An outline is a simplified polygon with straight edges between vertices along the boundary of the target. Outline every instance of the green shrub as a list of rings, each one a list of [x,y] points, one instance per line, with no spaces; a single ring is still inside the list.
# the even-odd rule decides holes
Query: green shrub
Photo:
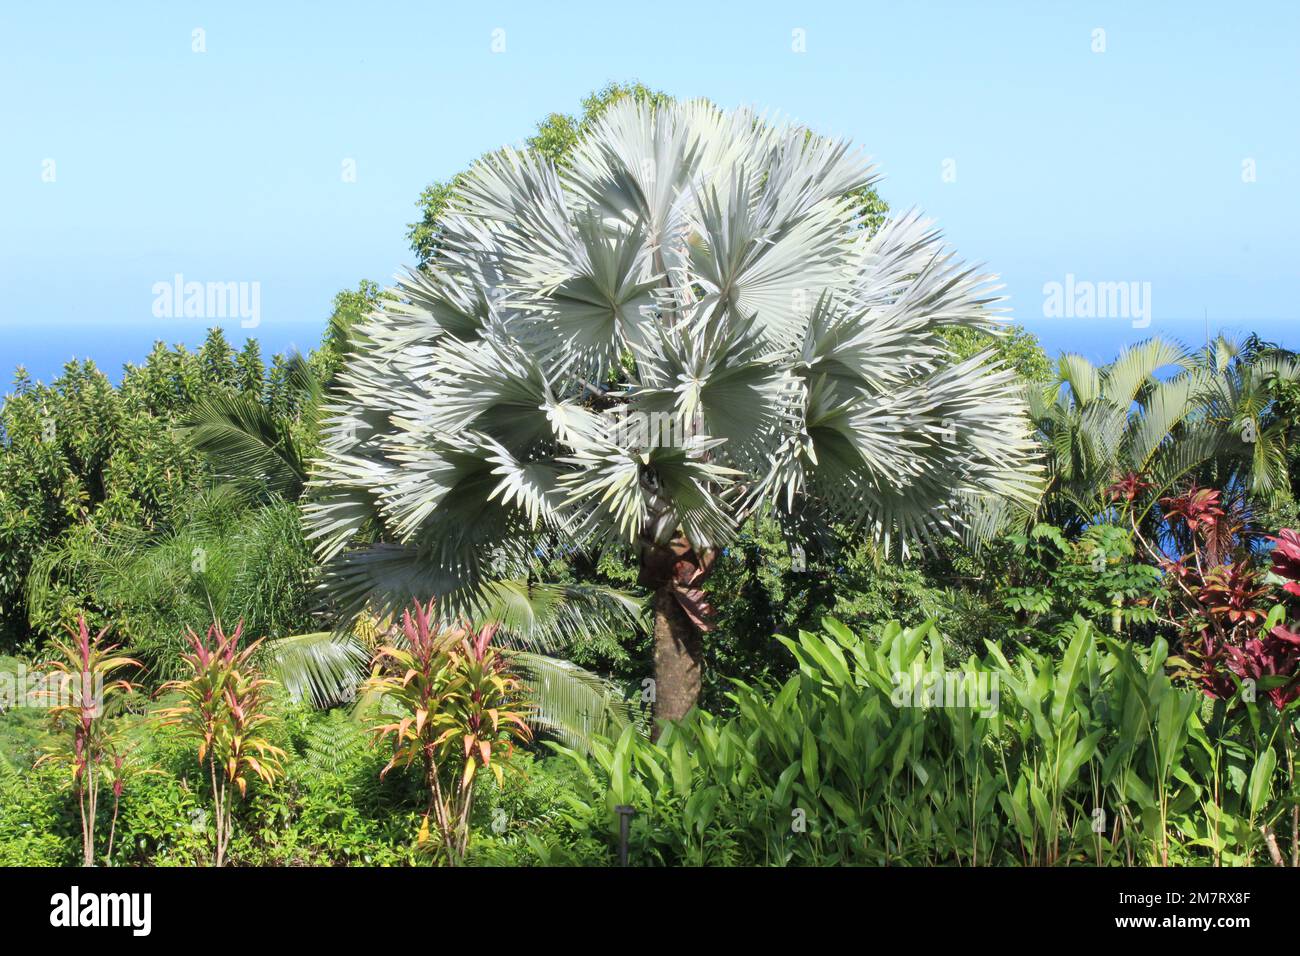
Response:
[[[79,821],[62,785],[66,773],[55,768],[45,767],[20,771],[0,761],[0,866],[75,866],[81,858]]]
[[[0,710],[0,767],[6,765],[15,770],[29,768],[40,755],[49,741],[49,720],[44,710],[31,707],[15,707],[7,710]],[[18,664],[17,659],[0,657],[0,673],[8,673],[16,684]]]
[[[730,696],[738,715],[724,722],[698,711],[652,743],[631,732],[594,744],[588,758],[557,746],[582,772],[581,787],[565,814],[575,828],[589,827],[613,847],[617,832],[615,806],[632,804],[631,854],[640,864],[1113,864],[1262,862],[1261,825],[1276,823],[1292,800],[1274,796],[1294,732],[1269,704],[1215,701],[1174,685],[1166,674],[1164,643],[1144,651],[1100,633],[1080,616],[1067,628],[1061,660],[1026,650],[1014,665],[990,642],[987,655],[947,670],[942,639],[931,625],[884,628],[876,642],[862,640],[831,619],[820,636],[802,631],[797,641],[781,639],[797,660],[798,673],[778,688],[738,683]],[[954,697],[960,686],[980,700],[976,707]]]
[[[480,774],[478,799],[473,819],[474,837],[466,864],[484,866],[606,866],[616,860],[602,833],[594,831],[587,820],[574,818],[568,811],[575,791],[582,784],[581,773],[569,760],[554,756],[540,759],[520,754],[500,785],[489,775]]]
[[[315,712],[305,706],[286,706],[284,721],[269,735],[273,743],[289,751],[285,776],[270,787],[255,783],[256,799],[239,800],[231,809],[238,824],[228,852],[232,866],[266,866],[401,865],[416,862],[413,841],[422,807],[415,782],[393,773],[382,785],[377,778],[385,757],[370,747],[359,726],[343,711]],[[147,756],[158,773],[143,777],[125,793],[118,825],[119,845],[114,865],[208,865],[213,853],[209,783],[198,771],[188,745],[174,729],[153,727]],[[331,744],[351,740],[326,760]]]
[[[950,669],[936,628],[889,626],[865,641],[831,620],[822,632],[785,640],[797,672],[782,684],[735,683],[729,701],[736,716],[723,720],[698,712],[651,743],[631,729],[616,741],[596,740],[588,757],[558,746],[550,757],[520,753],[500,783],[480,771],[469,865],[613,865],[617,860],[619,804],[632,804],[630,859],[636,865],[1248,864],[1268,862],[1260,826],[1277,827],[1281,852],[1288,857],[1293,788],[1288,785],[1294,711],[1279,714],[1262,692],[1257,703],[1210,700],[1169,680],[1163,642],[1142,651],[1078,618],[1064,633],[1060,657],[1025,650],[1011,662],[996,645]],[[229,854],[233,865],[420,865],[429,861],[414,845],[425,805],[418,769],[378,777],[386,758],[348,713],[286,704],[272,742],[287,752],[284,777],[233,807],[239,823]],[[112,865],[205,865],[213,852],[206,783],[178,733],[137,717],[141,761],[156,772],[135,777],[123,795]],[[79,841],[75,804],[43,767],[0,763],[0,865],[74,865]],[[938,685],[926,674],[980,674],[999,695],[986,709],[926,697]],[[0,716],[0,728],[20,726],[18,711]]]

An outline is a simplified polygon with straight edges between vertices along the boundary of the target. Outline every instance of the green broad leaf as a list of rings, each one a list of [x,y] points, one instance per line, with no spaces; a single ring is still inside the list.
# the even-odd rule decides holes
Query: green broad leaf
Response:
[[[802,765],[805,781],[807,785],[814,793],[818,792],[820,786],[819,773],[819,753],[815,737],[810,727],[805,727],[803,736]]]
[[[785,807],[789,798],[796,776],[801,768],[801,761],[794,761],[787,766],[780,775],[772,795],[773,802],[779,806]]]
[[[831,642],[821,640],[815,635],[804,633],[802,642],[805,648],[814,658],[828,677],[837,685],[843,686],[852,682],[844,655],[838,646]]]
[[[819,796],[828,803],[835,814],[842,822],[848,825],[852,825],[858,822],[857,814],[849,801],[834,788],[828,787],[820,792]]]
[[[1052,815],[1047,795],[1037,783],[1031,781],[1029,788],[1030,801],[1034,809],[1040,830],[1046,833],[1052,832]]]
[[[1061,789],[1066,789],[1072,785],[1080,768],[1090,760],[1096,752],[1098,743],[1104,734],[1104,730],[1096,730],[1077,742],[1065,757],[1062,763],[1058,785]]]
[[[1145,810],[1157,807],[1157,802],[1152,788],[1135,773],[1130,773],[1125,781],[1124,790],[1127,799]]]
[[[627,725],[614,748],[610,769],[610,777],[611,789],[617,802],[622,804],[627,803],[631,788],[630,763],[629,755],[633,740],[637,731],[634,725]]]
[[[1057,675],[1052,699],[1051,716],[1052,723],[1059,726],[1063,719],[1066,709],[1073,705],[1073,697],[1081,676],[1081,665],[1087,648],[1092,644],[1094,639],[1091,625],[1081,616],[1076,615],[1073,624],[1073,636],[1068,646]]]
[[[671,750],[671,771],[674,790],[683,797],[690,794],[692,782],[692,768],[690,760],[690,756],[683,738],[679,737],[673,743]]]
[[[1272,788],[1272,779],[1276,766],[1276,752],[1270,747],[1260,753],[1250,774],[1248,789],[1249,804],[1252,817],[1258,816],[1270,796]]]
[[[839,621],[830,617],[824,617],[821,622],[824,630],[835,638],[843,648],[853,648],[860,643],[852,631]]]
[[[895,745],[889,779],[891,784],[898,776],[909,757],[914,727],[909,726],[904,729]]]

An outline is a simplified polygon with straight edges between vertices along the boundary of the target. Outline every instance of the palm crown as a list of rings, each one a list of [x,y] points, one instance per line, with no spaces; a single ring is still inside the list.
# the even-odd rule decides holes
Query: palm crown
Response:
[[[620,539],[640,549],[644,582],[658,589],[683,562],[698,569],[747,516],[766,505],[800,529],[835,517],[865,527],[887,547],[958,529],[982,501],[1032,498],[1037,483],[1031,434],[1015,376],[980,357],[954,364],[940,334],[951,325],[996,329],[992,279],[962,265],[920,215],[909,214],[868,231],[853,194],[875,179],[868,157],[797,126],[696,102],[652,108],[629,101],[612,106],[559,169],[530,153],[506,149],[481,161],[465,179],[458,206],[441,224],[439,254],[425,270],[409,275],[359,331],[360,344],[344,369],[314,479],[308,518],[343,599],[399,607],[415,595],[464,593],[485,576],[517,573],[543,546]]]
[[[1286,418],[1269,413],[1275,395],[1270,383],[1300,380],[1300,363],[1254,338],[1238,343],[1220,336],[1195,353],[1168,339],[1154,338],[1125,348],[1112,363],[1098,368],[1079,355],[1067,354],[1060,359],[1057,376],[1044,387],[1030,392],[1030,409],[1047,449],[1047,470],[1057,493],[1045,504],[1052,520],[1069,525],[1089,525],[1112,506],[1111,484],[1126,475],[1141,478],[1149,489],[1143,513],[1184,482],[1199,482],[1237,492],[1248,490],[1257,501],[1279,507],[1287,497]]]

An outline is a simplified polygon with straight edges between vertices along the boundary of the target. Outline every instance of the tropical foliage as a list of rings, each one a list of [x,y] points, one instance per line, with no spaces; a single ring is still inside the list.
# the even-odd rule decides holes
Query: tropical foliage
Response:
[[[1221,336],[1196,355],[1176,343],[1158,337],[1125,349],[1113,363],[1099,368],[1077,355],[1062,355],[1056,379],[1044,388],[1030,388],[1031,410],[1050,453],[1048,463],[1054,493],[1047,500],[1054,523],[1084,527],[1108,510],[1110,484],[1122,474],[1141,474],[1157,498],[1194,479],[1221,488],[1246,489],[1260,501],[1274,506],[1289,495],[1285,448],[1293,420],[1278,415],[1269,389],[1300,380],[1300,366],[1294,357],[1251,338],[1241,346]]]
[[[613,844],[617,805],[633,805],[632,853],[642,863],[683,865],[986,864],[1246,864],[1266,855],[1273,828],[1289,812],[1291,783],[1279,770],[1278,754],[1289,750],[1294,711],[1247,710],[1236,700],[1210,701],[1194,689],[1177,686],[1167,673],[1164,641],[1144,651],[1102,633],[1081,618],[1070,624],[1061,658],[1025,650],[1013,664],[993,641],[978,655],[950,666],[936,628],[889,626],[867,640],[828,618],[823,631],[781,640],[798,661],[798,672],[779,687],[739,684],[731,696],[737,715],[724,721],[699,711],[652,743],[631,731],[593,747],[589,756],[566,752],[583,771],[584,787],[569,814],[577,825],[600,829]],[[1287,838],[1295,853],[1297,832]]]
[[[269,786],[281,775],[284,751],[265,738],[263,728],[274,719],[269,711],[268,680],[257,675],[251,662],[259,641],[240,649],[242,622],[227,636],[219,621],[215,621],[202,638],[191,630],[187,636],[191,651],[181,657],[192,673],[188,677],[164,684],[162,692],[175,692],[181,702],[157,712],[162,723],[175,726],[196,746],[198,765],[206,770],[211,788],[215,834],[215,866],[223,866],[232,832],[232,785],[242,798],[247,796],[250,779],[258,779]]]
[[[920,214],[891,215],[866,157],[799,125],[617,83],[542,121],[522,149],[496,152],[424,192],[410,235],[417,268],[389,290],[369,281],[339,293],[316,350],[264,359],[256,339],[234,348],[216,328],[199,349],[163,345],[115,375],[78,360],[47,385],[20,370],[0,409],[0,865],[614,865],[628,808],[632,864],[1300,865],[1300,809],[1295,774],[1300,668],[1299,364],[1294,353],[1252,337],[1191,348],[1161,337],[1127,347],[1109,364],[1044,353],[1031,333],[1003,323],[994,280],[962,265]],[[73,692],[38,704],[11,695],[36,673]]]
[[[50,699],[49,716],[54,728],[53,742],[37,763],[48,762],[66,769],[76,799],[81,826],[83,865],[90,866],[95,860],[97,817],[101,790],[107,788],[112,795],[110,832],[105,853],[111,859],[116,821],[131,754],[127,740],[110,712],[133,687],[116,673],[140,666],[138,662],[117,652],[118,648],[103,641],[107,628],[92,636],[83,615],[70,630],[73,640],[51,642],[56,655],[46,667],[52,682],[44,692]]]
[[[433,606],[421,607],[417,601],[413,612],[402,613],[403,646],[384,645],[376,654],[376,673],[363,690],[378,698],[374,705],[387,721],[373,728],[377,738],[392,738],[393,754],[380,776],[397,766],[422,765],[430,799],[416,843],[429,844],[431,827],[436,830],[436,841],[430,848],[450,865],[462,861],[469,844],[469,818],[473,803],[476,770],[488,768],[500,784],[515,741],[528,741],[532,734],[522,709],[522,681],[510,671],[503,653],[490,645],[496,628],[439,630]]]
[[[483,578],[526,575],[539,551],[614,543],[635,549],[640,583],[653,591],[656,714],[676,719],[695,703],[700,689],[700,632],[710,628],[712,612],[700,589],[717,556],[747,518],[769,508],[796,539],[824,534],[835,517],[865,526],[884,550],[951,532],[998,504],[1032,505],[1035,481],[1031,439],[1014,372],[988,364],[986,353],[955,362],[941,332],[948,328],[995,329],[990,279],[960,264],[927,221],[910,214],[871,232],[854,194],[874,182],[866,156],[796,125],[765,123],[749,112],[725,113],[706,103],[645,105],[628,98],[609,107],[575,145],[562,169],[533,152],[506,151],[483,158],[459,184],[457,205],[440,221],[437,258],[399,283],[395,298],[357,330],[360,346],[345,362],[306,510],[333,595],[352,608],[393,609],[415,592],[437,594],[453,608],[469,603]]]

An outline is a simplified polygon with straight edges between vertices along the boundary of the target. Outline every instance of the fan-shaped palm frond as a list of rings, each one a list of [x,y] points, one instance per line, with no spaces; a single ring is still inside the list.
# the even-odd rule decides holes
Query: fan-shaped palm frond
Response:
[[[518,647],[539,650],[557,650],[571,645],[576,641],[590,642],[608,634],[636,629],[642,602],[625,593],[609,587],[587,583],[541,584],[516,578],[485,582],[469,618],[475,626],[497,623],[499,639]]]
[[[468,622],[476,628],[496,624],[496,639],[503,644],[528,687],[537,729],[555,734],[570,746],[582,747],[591,734],[621,729],[632,717],[623,695],[610,682],[565,660],[538,654],[537,650],[561,650],[579,642],[594,642],[635,626],[641,602],[609,587],[582,583],[540,584],[523,580],[496,580],[482,584],[470,605],[434,608],[443,627]],[[295,700],[307,700],[317,707],[331,707],[351,702],[364,676],[376,643],[351,632],[314,632],[267,641],[265,650],[272,672]],[[382,619],[390,619],[394,609],[369,615],[369,621],[379,621],[378,632],[387,631]]]
[[[552,734],[567,746],[583,749],[593,736],[616,737],[633,719],[633,713],[622,693],[610,682],[568,661],[523,651],[513,651],[508,654],[509,661],[522,677],[527,693],[534,703],[530,720],[539,731]]]
[[[484,575],[490,552],[545,531],[580,540],[613,536],[636,544],[652,529],[685,534],[698,548],[726,543],[749,508],[810,495],[885,538],[906,542],[965,527],[971,497],[1032,500],[1035,488],[1030,436],[1014,376],[990,367],[988,356],[952,365],[940,329],[951,324],[996,329],[996,286],[959,262],[927,220],[911,212],[869,235],[852,194],[875,179],[866,156],[791,124],[693,102],[654,109],[630,101],[610,107],[560,171],[534,155],[505,150],[483,160],[466,178],[457,205],[442,225],[443,251],[435,268],[400,283],[382,312],[364,323],[329,413],[331,421],[369,424],[329,434],[307,509],[323,556],[330,559],[376,525],[381,548],[407,546],[454,587]],[[630,354],[635,377],[626,389],[594,390]],[[627,415],[661,416],[663,428],[626,429]],[[581,408],[585,426],[567,427]]]
[[[652,106],[629,100],[613,105],[587,130],[562,169],[533,153],[505,149],[482,160],[461,182],[451,210],[439,224],[439,259],[427,272],[401,280],[379,312],[362,324],[326,412],[327,433],[305,505],[320,557],[334,565],[326,583],[351,611],[377,600],[434,595],[465,604],[484,580],[520,576],[542,539],[582,545],[619,541],[639,549],[643,584],[672,590],[703,573],[711,551],[732,539],[740,522],[762,507],[839,517],[904,550],[937,535],[986,531],[999,498],[1033,505],[1039,485],[1035,446],[1017,378],[982,355],[959,363],[943,334],[952,327],[997,330],[999,295],[995,278],[961,263],[930,222],[915,211],[867,230],[858,192],[876,179],[868,156],[792,123],[696,102]]]

